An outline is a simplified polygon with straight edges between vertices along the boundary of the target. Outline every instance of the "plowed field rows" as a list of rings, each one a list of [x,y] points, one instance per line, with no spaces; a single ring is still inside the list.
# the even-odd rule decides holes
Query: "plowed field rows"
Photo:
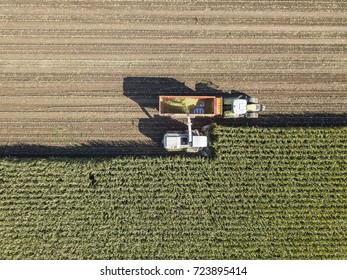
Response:
[[[264,115],[265,122],[270,122],[273,115],[282,115],[281,125],[288,123],[302,123],[334,125],[347,124],[347,91],[346,87],[347,65],[347,1],[186,1],[69,1],[65,0],[49,1],[0,1],[0,155],[9,154],[19,150],[28,155],[36,153],[38,146],[43,154],[59,151],[63,154],[74,154],[77,149],[89,153],[87,147],[94,147],[96,155],[110,153],[110,146],[115,154],[164,153],[159,144],[162,134],[168,129],[179,129],[184,127],[180,122],[156,117],[159,94],[189,94],[193,92],[212,94],[222,91],[239,91],[258,98],[268,107]],[[196,126],[210,121],[197,120]]]

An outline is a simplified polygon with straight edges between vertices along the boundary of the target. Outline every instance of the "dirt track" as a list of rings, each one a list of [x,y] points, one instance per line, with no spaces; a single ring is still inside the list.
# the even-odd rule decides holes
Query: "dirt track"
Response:
[[[177,122],[155,117],[157,113],[157,98],[159,94],[199,93],[206,94],[234,90],[259,98],[267,106],[266,117],[275,114],[295,115],[295,122],[305,122],[308,118],[314,123],[322,122],[328,125],[337,124],[346,124],[347,104],[346,76],[347,72],[347,5],[345,1],[135,1],[24,1],[0,1],[0,153],[57,154],[82,154],[86,153],[109,154],[161,153],[158,143],[165,130],[183,127]],[[63,147],[74,145],[74,149]]]

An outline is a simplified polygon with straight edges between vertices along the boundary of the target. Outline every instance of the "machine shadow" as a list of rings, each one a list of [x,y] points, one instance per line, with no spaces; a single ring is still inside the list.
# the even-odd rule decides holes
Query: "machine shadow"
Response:
[[[172,78],[152,77],[125,77],[123,80],[123,91],[124,95],[138,104],[148,117],[151,117],[145,108],[150,108],[159,109],[159,96],[164,95],[178,96],[181,95],[198,95],[195,91],[188,87],[183,83],[176,80]]]
[[[263,115],[256,119],[222,119],[216,120],[217,124],[225,126],[232,126],[236,127],[243,126],[274,127],[336,127],[347,126],[347,114],[335,114],[313,113],[306,113],[304,114],[273,114]]]
[[[184,95],[189,96],[198,96],[205,95],[229,97],[237,97],[239,96],[250,97],[242,92],[232,90],[230,94],[217,88],[219,87],[208,81],[206,82],[200,82],[195,84],[195,90],[190,88],[183,83],[173,78],[155,77],[125,77],[123,80],[123,89],[124,95],[138,104],[144,112],[147,112],[145,108],[159,109],[159,96],[163,95],[172,96],[180,96]]]
[[[163,95],[172,96],[180,96],[184,95],[195,96],[207,96],[240,97],[238,96],[248,97],[248,95],[238,91],[231,91],[231,93],[226,92],[219,89],[218,86],[208,81],[206,82],[200,82],[195,84],[195,91],[181,82],[173,78],[161,77],[125,77],[123,80],[123,91],[125,96],[137,103],[148,118],[139,119],[139,131],[154,142],[160,145],[163,135],[169,130],[183,131],[187,128],[185,124],[173,118],[156,115],[152,116],[148,111],[148,109],[152,109],[159,110],[159,97]],[[210,124],[216,121],[212,118],[204,117],[194,118],[193,125],[193,129],[201,129],[202,126]]]
[[[146,114],[147,118],[142,118],[138,120],[139,124],[138,126],[139,132],[148,138],[150,138],[156,145],[161,146],[161,142],[164,134],[168,131],[183,131],[187,129],[187,127],[183,120],[178,120],[173,118],[161,116],[158,115],[159,113],[152,116],[148,111],[151,109],[159,110],[159,96],[164,95],[177,96],[188,95],[193,96],[222,94],[222,91],[214,89],[207,84],[201,83],[197,84],[198,90],[194,90],[190,88],[183,83],[173,78],[155,77],[125,77],[123,80],[123,89],[124,95],[138,104],[142,111]],[[204,125],[213,123],[213,119],[209,118],[196,118],[193,123],[193,129],[199,129]]]
[[[123,87],[124,91],[124,95],[138,103],[141,108],[146,114],[148,118],[142,118],[135,121],[138,126],[138,131],[148,138],[148,141],[89,141],[75,145],[63,146],[59,146],[21,143],[13,145],[4,145],[0,146],[0,156],[4,157],[8,156],[19,157],[89,157],[105,157],[128,156],[137,156],[135,157],[166,155],[170,154],[161,146],[162,137],[168,130],[186,130],[186,125],[182,122],[168,117],[152,116],[147,112],[146,108],[157,108],[158,104],[159,96],[164,94],[169,95],[196,95],[195,91],[187,87],[182,83],[172,78],[130,77],[124,79]],[[171,151],[170,155],[174,154]]]
[[[187,126],[183,123],[166,117],[153,117],[155,118],[139,119],[139,130],[143,132],[146,136],[152,139],[152,143],[137,141],[90,141],[76,145],[59,147],[60,146],[52,146],[29,144],[5,145],[0,146],[0,156],[3,157],[61,157],[82,158],[132,156],[136,157],[161,156],[184,154],[184,156],[196,156],[183,153],[168,153],[161,145],[161,140],[166,131],[171,130],[185,130]],[[225,126],[242,127],[250,126],[265,127],[338,127],[347,126],[347,114],[299,114],[293,115],[279,114],[264,115],[257,119],[209,119],[208,123],[214,123]],[[197,128],[202,127],[207,121],[196,118],[193,123]]]
[[[64,146],[53,146],[45,145],[27,144],[7,145],[0,146],[0,156],[5,157],[62,157],[81,158],[104,157],[131,156],[156,156],[162,154],[167,154],[166,150],[156,145],[151,145],[147,143],[138,141],[89,141],[78,145]]]
[[[250,97],[245,93],[235,90],[228,92],[224,92],[211,82],[200,82],[195,84],[195,90],[188,87],[183,83],[172,78],[154,77],[125,77],[123,81],[123,87],[124,95],[138,104],[147,117],[137,120],[138,130],[150,141],[89,141],[79,144],[67,146],[52,146],[28,144],[4,145],[0,146],[0,156],[4,157],[8,156],[17,157],[70,157],[81,158],[104,157],[131,156],[138,157],[183,154],[168,152],[162,147],[161,143],[163,135],[168,131],[173,130],[181,131],[186,130],[187,127],[183,120],[177,120],[169,117],[165,117],[157,115],[151,115],[148,111],[149,108],[159,110],[159,95],[169,95],[173,96],[186,95],[195,96],[204,95],[237,97],[241,96]],[[243,126],[274,127],[338,127],[347,125],[347,114],[266,114],[262,115],[257,119],[249,119],[245,118],[237,119],[224,119],[220,117],[210,118],[195,118],[193,121],[193,129],[200,129],[205,125],[215,123],[218,125],[239,127]],[[197,156],[187,154],[183,156]]]

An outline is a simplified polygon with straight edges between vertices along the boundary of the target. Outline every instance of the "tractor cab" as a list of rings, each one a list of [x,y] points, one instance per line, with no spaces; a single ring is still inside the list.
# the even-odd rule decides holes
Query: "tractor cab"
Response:
[[[188,150],[192,152],[196,152],[202,149],[203,148],[207,147],[208,143],[207,142],[207,136],[201,135],[196,131],[194,131],[196,130],[192,131],[192,140],[190,143],[189,138],[188,131],[184,132],[179,132],[171,131],[166,133],[163,138],[163,147],[169,151],[177,151]]]
[[[185,148],[187,147],[189,142],[188,140],[188,136],[185,134],[180,132],[174,131],[169,131],[164,135],[163,142],[164,147],[170,149],[180,149]]]
[[[233,104],[231,106],[233,112],[238,115],[242,115],[247,113],[247,101],[244,99],[235,99],[233,102]]]
[[[242,117],[251,118],[258,118],[258,112],[263,111],[265,110],[265,106],[258,103],[258,99],[256,98],[239,98],[241,97],[236,98],[228,97],[229,98],[224,98],[223,103],[223,109],[224,113],[223,114],[225,118],[238,118]]]

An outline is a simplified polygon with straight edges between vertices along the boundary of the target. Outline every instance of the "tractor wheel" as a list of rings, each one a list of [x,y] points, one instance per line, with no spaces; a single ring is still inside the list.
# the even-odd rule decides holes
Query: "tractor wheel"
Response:
[[[258,118],[259,117],[258,113],[247,113],[246,116],[248,118]]]
[[[247,98],[247,103],[258,103],[258,99],[256,98]]]
[[[235,115],[232,111],[224,111],[223,116],[225,118],[239,118],[239,115]]]

